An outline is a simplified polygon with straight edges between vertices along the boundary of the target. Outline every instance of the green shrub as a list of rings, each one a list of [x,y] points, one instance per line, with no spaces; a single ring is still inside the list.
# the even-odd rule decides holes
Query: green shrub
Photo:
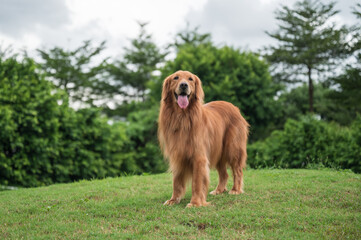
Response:
[[[205,95],[205,102],[220,100],[231,102],[239,108],[251,125],[251,130],[250,141],[257,140],[269,135],[270,129],[273,129],[273,122],[277,120],[281,112],[274,99],[278,89],[278,86],[274,84],[268,70],[268,65],[258,56],[250,52],[245,52],[235,48],[225,46],[219,47],[208,43],[197,45],[187,44],[183,46],[179,50],[175,59],[167,62],[162,70],[162,76],[160,81],[151,85],[153,98],[160,100],[163,79],[168,75],[180,69],[191,71],[201,79],[203,88]]]
[[[129,159],[131,162],[135,162],[136,166],[139,168],[138,171],[150,173],[156,173],[163,172],[167,169],[167,165],[162,156],[161,152],[159,148],[157,136],[157,122],[159,110],[159,105],[153,105],[155,106],[148,109],[130,113],[127,119],[129,122],[127,130],[127,135],[130,139],[130,143],[127,150],[130,154]]]
[[[65,175],[71,177],[67,181],[71,180],[97,178],[102,178],[108,176],[117,176],[124,172],[134,171],[128,168],[129,164],[127,161],[128,155],[125,149],[128,139],[126,136],[125,124],[121,123],[117,123],[109,125],[106,118],[100,116],[99,110],[93,109],[84,109],[76,112],[69,108],[65,113],[68,115],[60,118],[61,122],[60,126],[61,138],[61,143],[58,147],[61,151],[58,159],[68,162],[68,170],[72,169],[69,175]]]
[[[248,162],[249,166],[255,168],[271,167],[282,168],[303,168],[310,165],[319,164],[329,167],[346,169],[350,169],[356,172],[361,172],[361,117],[358,117],[350,128],[341,127],[334,123],[329,123],[318,120],[311,116],[307,116],[298,121],[289,119],[286,123],[283,130],[279,131],[275,131],[267,139],[249,145],[248,150],[249,159]]]
[[[123,171],[129,171],[129,164],[126,160],[128,156],[124,148],[128,141],[125,132],[125,125],[120,123],[109,125],[106,118],[101,117],[99,112],[94,109],[88,109],[76,111],[69,107],[66,95],[61,91],[56,91],[51,83],[45,80],[43,76],[39,74],[33,61],[28,58],[19,63],[15,58],[9,58],[5,60],[0,58],[0,185],[38,186],[59,182],[66,182],[86,178],[98,178],[118,175]]]

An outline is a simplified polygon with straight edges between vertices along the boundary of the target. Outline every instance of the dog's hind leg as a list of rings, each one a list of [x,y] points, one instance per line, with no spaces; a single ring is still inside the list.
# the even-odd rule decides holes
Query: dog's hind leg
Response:
[[[247,157],[247,153],[245,149],[242,149],[240,152],[240,156],[237,157],[237,159],[233,159],[230,164],[232,169],[234,184],[232,190],[228,193],[231,194],[239,194],[244,192],[243,187],[243,169],[245,166],[246,161]]]
[[[217,188],[211,192],[209,194],[216,195],[220,194],[228,190],[226,188],[228,178],[227,167],[226,162],[222,161],[217,164],[216,168],[218,172],[219,178],[219,182]]]

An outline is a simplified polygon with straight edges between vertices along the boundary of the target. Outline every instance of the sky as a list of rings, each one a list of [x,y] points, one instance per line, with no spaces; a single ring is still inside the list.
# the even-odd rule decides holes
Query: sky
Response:
[[[36,48],[47,49],[57,46],[67,49],[73,49],[81,45],[83,41],[91,39],[95,45],[105,40],[107,48],[103,54],[112,57],[120,56],[125,46],[129,46],[130,39],[137,36],[139,29],[137,22],[149,22],[147,31],[153,35],[153,39],[162,48],[174,40],[176,33],[186,28],[187,22],[192,27],[199,26],[202,33],[211,33],[213,41],[219,44],[225,44],[256,51],[264,46],[274,43],[272,39],[266,35],[265,31],[273,31],[277,29],[274,11],[282,5],[292,6],[297,0],[160,0],[11,0],[0,0],[0,49],[4,49],[11,45],[15,51],[26,49],[30,55],[36,55]],[[341,11],[334,20],[339,24],[355,24],[358,20],[351,13],[351,8],[361,1],[355,0],[338,0],[335,8]],[[329,3],[329,1],[322,0],[322,2]]]

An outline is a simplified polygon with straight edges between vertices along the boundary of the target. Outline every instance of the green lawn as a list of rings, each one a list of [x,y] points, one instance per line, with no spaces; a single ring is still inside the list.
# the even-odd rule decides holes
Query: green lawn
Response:
[[[209,195],[210,207],[194,208],[185,208],[191,197],[189,187],[185,199],[177,206],[162,206],[163,202],[170,198],[172,190],[171,173],[147,176],[133,176],[81,182],[70,184],[60,184],[44,187],[0,192],[0,239],[50,239],[158,239],[162,238],[179,239],[183,238],[190,239],[361,239],[361,175],[345,171],[323,170],[246,170],[245,175],[245,194],[236,196],[225,194],[214,196]],[[211,172],[211,191],[217,185],[217,173]],[[229,180],[229,190],[232,182]]]

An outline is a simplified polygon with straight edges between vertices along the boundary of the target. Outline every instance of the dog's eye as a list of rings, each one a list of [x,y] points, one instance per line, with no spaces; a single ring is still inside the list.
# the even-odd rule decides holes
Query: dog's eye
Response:
[[[176,76],[175,75],[174,80],[178,80],[179,78],[180,77]]]
[[[189,77],[189,80],[192,81],[193,81],[192,77]]]

